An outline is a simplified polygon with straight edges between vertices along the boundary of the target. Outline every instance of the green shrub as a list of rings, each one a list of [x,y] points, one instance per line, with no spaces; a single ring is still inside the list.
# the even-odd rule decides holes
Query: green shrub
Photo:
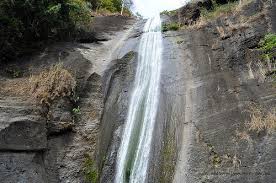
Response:
[[[265,36],[259,43],[259,49],[263,51],[263,54],[261,55],[262,59],[263,59],[270,62],[274,67],[271,67],[271,70],[267,71],[266,76],[271,78],[274,81],[276,81],[276,71],[275,67],[276,50],[276,34],[274,33],[270,33],[266,35]],[[266,61],[265,63],[267,63]]]
[[[105,11],[113,13],[120,12],[122,7],[122,2],[124,1],[120,0],[100,0],[99,3],[98,8],[101,12]]]
[[[163,32],[170,31],[176,31],[180,29],[182,27],[181,24],[174,22],[167,24],[163,24],[162,26],[162,30]]]
[[[0,59],[5,61],[16,58],[18,56],[27,52],[32,52],[32,48],[34,48],[41,46],[37,43],[50,39],[64,39],[78,33],[78,30],[89,23],[91,18],[90,14],[89,5],[85,0],[4,0],[6,1],[1,0],[0,3]]]
[[[259,44],[260,48],[260,50],[264,51],[264,55],[262,56],[267,57],[270,59],[272,59],[276,57],[276,34],[274,33],[270,33],[266,35],[265,35],[264,39],[261,40]]]

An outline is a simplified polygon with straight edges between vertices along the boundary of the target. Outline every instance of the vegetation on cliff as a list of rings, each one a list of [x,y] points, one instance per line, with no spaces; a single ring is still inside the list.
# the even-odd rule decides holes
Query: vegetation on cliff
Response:
[[[45,41],[52,40],[58,40],[73,39],[79,36],[82,32],[88,28],[92,20],[91,11],[103,10],[111,12],[121,12],[121,0],[45,0],[41,1],[31,0],[19,0],[15,1],[11,0],[6,1],[0,1],[0,61],[9,61],[17,58],[27,53],[32,53],[34,49],[41,47]]]
[[[266,76],[273,76],[271,77],[275,82],[276,78],[276,68],[275,64],[276,56],[276,34],[274,33],[269,33],[259,42],[260,50],[264,52],[263,53],[261,57],[266,61],[265,64],[266,65],[268,65],[268,71],[266,72]]]
[[[0,1],[0,39],[1,47],[0,52],[1,60],[7,61],[23,54],[27,52],[31,52],[34,47],[40,47],[39,42],[50,39],[64,39],[76,34],[78,30],[89,23],[91,19],[90,18],[89,4],[84,0],[63,0],[59,1],[57,0],[37,1],[33,0],[29,1],[25,0],[11,1]]]
[[[32,94],[39,103],[44,104],[50,105],[52,101],[60,97],[69,97],[73,96],[75,90],[76,84],[75,78],[72,75],[69,71],[63,68],[61,64],[60,64],[52,66],[49,70],[47,70],[42,72],[37,76],[32,76],[30,80],[31,82],[32,89],[31,90]]]
[[[265,130],[266,132],[270,134],[274,132],[276,129],[276,109],[274,108],[270,110],[272,111],[267,111],[264,109],[258,106],[251,106],[249,112],[250,110],[250,119],[246,124],[249,130],[250,131],[254,131],[258,133]]]
[[[264,39],[260,41],[260,49],[264,51],[265,52],[265,56],[271,59],[273,59],[273,61],[275,61],[276,53],[274,52],[273,52],[276,48],[276,34],[274,33],[269,33],[271,34],[267,34],[264,38]]]

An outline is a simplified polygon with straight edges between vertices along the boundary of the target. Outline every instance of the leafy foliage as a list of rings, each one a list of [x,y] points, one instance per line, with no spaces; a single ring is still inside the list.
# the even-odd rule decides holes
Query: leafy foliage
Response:
[[[79,106],[77,107],[72,109],[73,114],[76,116],[81,114],[81,111]]]
[[[106,10],[113,13],[118,12],[120,12],[122,7],[122,0],[101,0],[99,1],[99,5],[98,9],[105,10]]]
[[[276,56],[276,34],[274,33],[270,33],[266,35],[265,36],[259,43],[259,49],[263,51],[263,54],[261,55],[262,59],[266,60],[265,64],[271,63],[270,64],[270,68],[266,73],[265,75],[273,80],[275,84],[276,78],[276,70],[275,66]]]
[[[265,56],[270,58],[270,59],[274,57],[276,57],[276,34],[274,33],[270,33],[266,35],[265,35],[264,39],[260,41],[259,46],[260,44],[260,49],[265,52]]]
[[[89,5],[85,0],[13,0],[0,0],[0,52],[1,60],[6,61],[15,58],[26,52],[32,52],[31,48],[39,46],[39,42],[49,39],[49,38],[62,39],[68,38],[74,34],[81,28],[89,23],[91,18],[90,14]]]

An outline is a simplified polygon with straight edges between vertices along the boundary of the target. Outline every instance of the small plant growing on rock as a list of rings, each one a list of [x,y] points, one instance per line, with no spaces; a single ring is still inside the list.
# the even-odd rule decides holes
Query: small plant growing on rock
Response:
[[[259,49],[264,52],[263,53],[261,56],[263,60],[264,59],[265,60],[268,67],[268,71],[265,74],[265,75],[271,77],[275,82],[276,78],[276,61],[275,63],[276,57],[276,34],[274,33],[270,33],[266,35],[265,35],[264,39],[262,39],[259,43],[260,48]]]
[[[72,111],[75,116],[77,116],[81,114],[80,107],[78,106],[77,108],[73,108]]]
[[[275,58],[276,54],[275,51],[273,54],[273,51],[276,47],[276,34],[274,33],[270,33],[266,35],[265,35],[264,39],[261,40],[259,44],[260,45],[260,49],[264,51],[265,53],[269,55],[270,58],[274,56]]]

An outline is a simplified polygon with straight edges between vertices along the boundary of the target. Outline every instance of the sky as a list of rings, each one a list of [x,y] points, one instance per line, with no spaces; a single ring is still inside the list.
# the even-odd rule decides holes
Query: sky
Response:
[[[151,17],[165,10],[173,10],[179,8],[187,3],[190,0],[132,0],[133,4],[133,11],[137,12],[141,15],[145,17]]]

